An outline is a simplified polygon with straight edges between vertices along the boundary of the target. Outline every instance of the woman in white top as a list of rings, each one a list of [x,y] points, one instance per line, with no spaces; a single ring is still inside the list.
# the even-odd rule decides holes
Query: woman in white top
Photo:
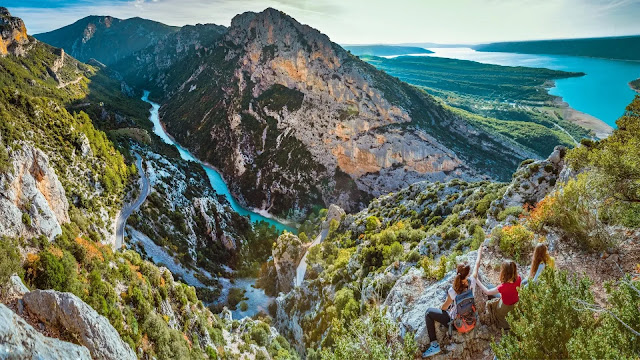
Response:
[[[440,309],[432,308],[428,308],[425,319],[430,341],[430,347],[422,354],[423,358],[432,356],[440,352],[440,347],[436,337],[435,328],[435,322],[447,325],[455,315],[453,312],[456,307],[454,303],[456,296],[471,288],[475,295],[476,278],[478,274],[478,270],[482,253],[482,245],[479,250],[473,273],[470,275],[470,267],[467,263],[457,264],[457,273],[452,286],[448,289],[446,300]]]

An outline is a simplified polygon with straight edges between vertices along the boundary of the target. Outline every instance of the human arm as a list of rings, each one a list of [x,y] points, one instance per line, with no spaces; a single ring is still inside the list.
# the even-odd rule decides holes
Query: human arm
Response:
[[[481,245],[478,250],[477,257],[474,268],[473,272],[471,275],[472,277],[477,279],[479,270],[480,262],[482,257],[483,249],[483,247],[485,246]]]
[[[475,281],[477,282],[476,283],[480,288],[486,295],[497,295],[499,292],[497,287],[495,287],[491,289],[488,289],[479,279]]]
[[[441,310],[445,310],[444,311],[448,310],[449,307],[453,301],[451,297],[447,294],[447,298],[446,300],[443,304],[441,308]]]

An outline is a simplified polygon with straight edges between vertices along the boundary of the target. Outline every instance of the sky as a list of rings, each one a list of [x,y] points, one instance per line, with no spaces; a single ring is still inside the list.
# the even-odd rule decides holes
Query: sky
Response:
[[[342,44],[386,44],[430,42],[448,44],[470,44],[500,41],[628,35],[640,35],[640,0],[393,0],[389,1],[377,0],[74,0],[4,0],[1,5],[7,7],[13,15],[23,18],[30,34],[48,31],[70,24],[83,17],[90,15],[109,15],[120,18],[127,18],[137,16],[177,26],[199,23],[212,23],[229,26],[234,15],[247,11],[261,11],[268,7],[276,8],[328,35],[335,42]]]

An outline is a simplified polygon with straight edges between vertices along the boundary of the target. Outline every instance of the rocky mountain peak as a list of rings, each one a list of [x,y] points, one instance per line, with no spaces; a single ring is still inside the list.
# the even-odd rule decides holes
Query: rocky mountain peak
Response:
[[[25,49],[21,46],[28,43],[29,41],[24,23],[20,18],[11,16],[8,8],[0,7],[0,57],[8,54],[19,55],[24,55]]]

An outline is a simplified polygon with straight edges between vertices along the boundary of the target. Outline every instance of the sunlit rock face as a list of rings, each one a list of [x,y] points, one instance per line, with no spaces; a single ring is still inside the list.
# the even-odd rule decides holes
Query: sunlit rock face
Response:
[[[19,55],[24,55],[25,49],[24,51],[23,45],[29,44],[29,39],[27,35],[26,28],[24,22],[19,18],[11,16],[10,12],[5,7],[0,7],[0,57],[8,54]]]

